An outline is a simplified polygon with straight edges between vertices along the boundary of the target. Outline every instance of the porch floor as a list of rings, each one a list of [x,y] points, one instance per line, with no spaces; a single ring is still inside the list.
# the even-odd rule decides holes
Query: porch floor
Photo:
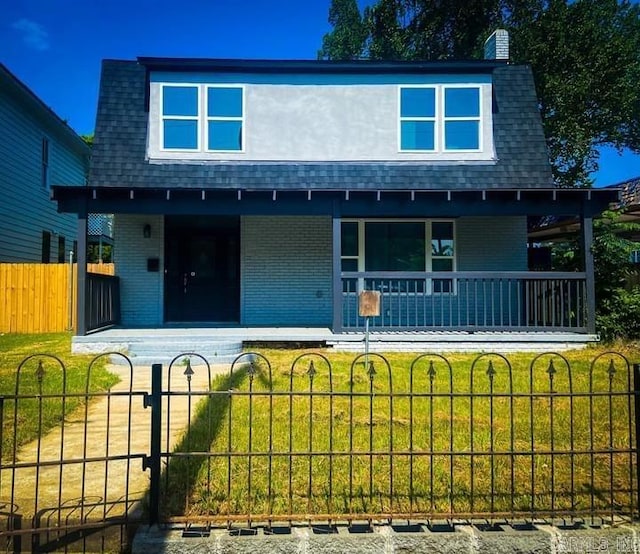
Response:
[[[162,327],[158,328],[112,328],[84,336],[75,336],[72,340],[72,352],[77,353],[101,353],[114,351],[136,355],[140,363],[151,363],[155,356],[160,364],[175,355],[185,352],[195,352],[217,362],[231,360],[252,343],[270,343],[325,344],[338,350],[359,352],[364,350],[364,332],[333,333],[331,329],[322,327]],[[582,348],[599,340],[598,335],[563,332],[443,331],[404,331],[370,332],[369,343],[371,351],[449,352],[453,351],[500,352],[527,351],[531,352],[554,351]]]

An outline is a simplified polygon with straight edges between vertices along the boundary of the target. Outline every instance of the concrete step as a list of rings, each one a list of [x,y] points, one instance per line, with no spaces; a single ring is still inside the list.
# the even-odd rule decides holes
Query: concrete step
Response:
[[[150,366],[154,364],[159,363],[167,368],[174,358],[182,352],[177,352],[173,355],[167,355],[163,354],[157,355],[137,355],[125,354],[131,361],[134,366]],[[238,357],[241,352],[234,354],[216,355],[213,353],[203,353],[197,352],[206,359],[209,364],[230,364]],[[110,356],[110,362],[116,365],[128,365],[126,359],[121,356]],[[179,369],[185,366],[184,358],[179,357],[174,363],[173,367]],[[197,356],[190,357],[191,363],[194,366],[203,364],[202,359]]]

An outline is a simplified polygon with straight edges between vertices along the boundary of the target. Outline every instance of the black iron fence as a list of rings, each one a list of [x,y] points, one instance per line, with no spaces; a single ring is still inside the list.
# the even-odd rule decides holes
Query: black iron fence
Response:
[[[555,352],[512,361],[499,354],[483,354],[468,362],[429,353],[412,359],[394,356],[394,364],[379,354],[361,355],[349,361],[345,355],[303,354],[287,365],[273,363],[258,353],[244,353],[228,368],[211,367],[198,353],[179,354],[168,367],[133,368],[129,359],[119,372],[120,382],[105,392],[92,392],[96,378],[94,359],[79,383],[57,358],[43,356],[28,357],[18,368],[14,394],[0,397],[1,437],[0,496],[4,502],[2,535],[9,550],[48,550],[76,541],[98,541],[107,550],[110,540],[124,542],[130,529],[139,523],[224,524],[308,520],[330,524],[339,521],[473,519],[603,518],[609,522],[639,517],[637,436],[640,431],[640,366],[632,366],[621,354],[605,353],[588,362],[572,361]],[[103,529],[118,530],[114,539]]]
[[[589,325],[587,318],[586,278],[585,273],[520,272],[342,272],[342,327],[348,330],[365,328],[364,318],[358,316],[358,293],[362,290],[375,290],[381,293],[381,315],[370,319],[370,327],[382,330],[427,328],[465,330],[561,330],[586,333]]]

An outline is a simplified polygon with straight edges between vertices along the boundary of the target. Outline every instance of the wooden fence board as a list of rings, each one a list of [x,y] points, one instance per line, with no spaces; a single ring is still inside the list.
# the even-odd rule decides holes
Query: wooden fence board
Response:
[[[72,326],[75,326],[76,287],[77,277],[77,263],[72,269],[72,282],[70,288],[69,277],[69,264],[0,264],[0,333],[31,333],[58,332],[69,330],[69,316],[72,309]],[[115,275],[114,264],[88,264],[87,268],[88,272]]]

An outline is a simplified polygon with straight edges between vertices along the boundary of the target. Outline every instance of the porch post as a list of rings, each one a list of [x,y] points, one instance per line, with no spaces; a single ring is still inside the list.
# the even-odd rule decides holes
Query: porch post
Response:
[[[342,292],[341,269],[341,221],[338,208],[335,205],[332,216],[332,263],[333,285],[333,333],[341,333],[343,329],[342,314]]]
[[[581,226],[581,244],[584,262],[584,270],[586,274],[586,290],[587,330],[590,334],[596,332],[595,318],[596,310],[594,260],[592,251],[593,235],[593,219],[591,215],[583,210],[580,218]]]
[[[78,214],[77,229],[77,292],[76,317],[76,336],[82,336],[87,334],[86,308],[87,286],[87,214],[85,209]]]

